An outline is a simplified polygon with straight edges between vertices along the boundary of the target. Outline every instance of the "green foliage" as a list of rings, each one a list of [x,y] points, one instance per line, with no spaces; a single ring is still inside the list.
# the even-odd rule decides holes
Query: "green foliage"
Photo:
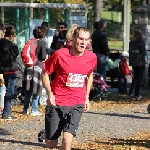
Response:
[[[122,11],[123,9],[124,4],[123,6],[124,0],[107,0],[105,1],[104,2],[104,7],[108,8],[108,10],[115,11]],[[136,7],[142,4],[143,4],[144,0],[131,0],[131,8]]]

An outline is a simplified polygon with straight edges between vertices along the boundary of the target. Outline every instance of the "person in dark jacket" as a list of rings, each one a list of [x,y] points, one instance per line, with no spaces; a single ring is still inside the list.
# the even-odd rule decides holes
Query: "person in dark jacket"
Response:
[[[108,45],[107,35],[106,34],[105,29],[107,26],[107,22],[105,20],[101,19],[98,23],[98,29],[95,29],[95,30],[92,35],[92,47],[93,51],[97,56],[97,72],[103,76],[104,80],[106,80],[106,68],[108,61],[108,59],[110,51]]]
[[[12,95],[13,97],[15,87],[16,79],[17,69],[18,71],[16,59],[19,54],[18,48],[16,44],[17,44],[16,37],[16,31],[14,27],[10,25],[6,29],[4,38],[0,39],[0,73],[4,74],[3,75],[6,88],[6,93],[4,99],[4,108],[2,116],[2,119],[9,120],[14,120],[18,119],[16,117],[12,116],[11,105]]]
[[[129,97],[132,97],[133,91],[135,88],[134,95],[137,100],[138,100],[142,97],[139,95],[141,83],[145,69],[145,64],[146,64],[145,60],[146,50],[145,46],[145,42],[142,38],[142,29],[141,31],[140,27],[136,27],[134,30],[134,37],[129,43],[129,65],[132,66],[134,76],[133,77],[129,92]]]
[[[67,24],[64,22],[59,22],[57,28],[58,34],[60,34],[58,33],[62,30],[67,30]],[[53,38],[53,40],[50,47],[51,49],[56,50],[56,47],[58,39],[58,35],[56,35],[54,35]]]
[[[43,27],[36,27],[33,31],[34,38],[37,39],[37,49],[36,53],[37,57],[37,64],[34,66],[30,66],[32,67],[25,66],[24,74],[23,77],[22,90],[25,91],[24,106],[23,110],[23,114],[29,114],[29,110],[31,95],[32,97],[32,108],[31,115],[34,116],[41,115],[43,114],[38,111],[38,102],[39,98],[42,94],[42,82],[41,78],[42,68],[42,63],[46,58],[46,44],[43,38],[45,36],[45,32]]]

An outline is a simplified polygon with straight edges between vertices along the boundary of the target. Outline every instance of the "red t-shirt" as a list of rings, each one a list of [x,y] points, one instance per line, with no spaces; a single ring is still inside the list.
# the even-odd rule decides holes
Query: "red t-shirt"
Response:
[[[87,50],[85,50],[84,54],[81,56],[73,56],[69,53],[69,49],[65,48],[61,48],[63,49],[58,50],[43,63],[43,67],[46,73],[49,74],[56,70],[56,74],[54,79],[51,85],[51,89],[55,96],[56,100],[56,104],[62,106],[73,106],[77,104],[83,104],[85,103],[86,91],[86,80],[87,74],[91,73],[95,67],[97,62],[97,58],[95,54]]]

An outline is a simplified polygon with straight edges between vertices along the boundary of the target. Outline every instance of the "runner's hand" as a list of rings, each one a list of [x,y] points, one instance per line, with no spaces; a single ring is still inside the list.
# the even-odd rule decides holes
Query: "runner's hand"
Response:
[[[53,93],[49,93],[51,94],[48,94],[47,105],[50,106],[55,106],[56,105],[55,100],[55,95],[54,97]]]
[[[88,99],[87,97],[84,105],[84,112],[85,112],[89,111],[90,107],[89,97]]]

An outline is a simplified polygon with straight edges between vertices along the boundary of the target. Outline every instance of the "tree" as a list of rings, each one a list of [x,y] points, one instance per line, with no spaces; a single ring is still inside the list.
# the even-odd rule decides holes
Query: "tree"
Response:
[[[96,0],[95,9],[95,22],[99,21],[100,19],[100,14],[102,10],[103,6],[103,0]]]

